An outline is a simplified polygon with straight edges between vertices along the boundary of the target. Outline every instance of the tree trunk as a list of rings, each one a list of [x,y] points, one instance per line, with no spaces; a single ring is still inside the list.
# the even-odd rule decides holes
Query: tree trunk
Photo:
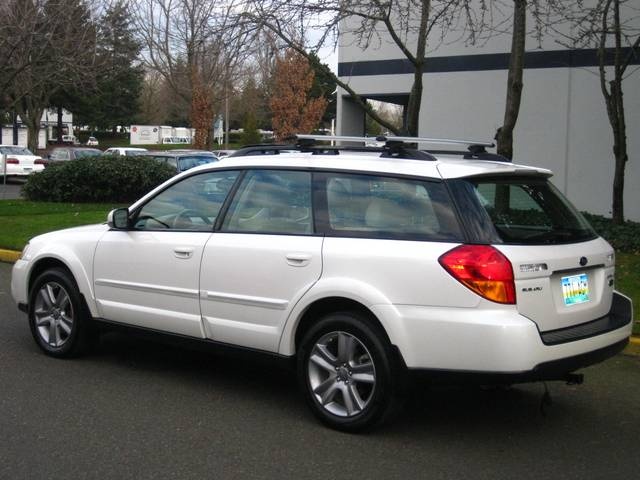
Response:
[[[624,191],[625,169],[628,158],[626,132],[626,124],[624,110],[622,86],[622,79],[617,79],[611,82],[611,94],[608,100],[614,104],[612,108],[607,110],[614,112],[615,120],[610,118],[610,122],[613,130],[614,140],[613,151],[615,159],[612,206],[612,219],[614,224],[620,224],[624,223]]]
[[[63,127],[63,123],[62,120],[63,116],[62,107],[58,105],[57,110],[57,143],[62,143],[63,139],[62,138],[63,133],[62,131]]]
[[[405,125],[403,129],[408,136],[418,136],[419,120],[419,116],[423,91],[423,80],[422,63],[420,62],[414,74],[414,82],[410,93],[405,120]]]
[[[509,66],[506,103],[503,124],[498,130],[496,134],[497,146],[497,153],[511,159],[513,158],[513,133],[518,118],[523,87],[523,76],[526,30],[526,0],[514,0],[513,27],[511,52]]]
[[[410,136],[418,136],[419,132],[419,115],[421,106],[423,91],[423,73],[427,44],[428,29],[431,4],[431,0],[423,0],[421,8],[421,13],[420,24],[418,32],[418,39],[416,47],[416,53],[412,60],[415,68],[412,88],[409,97],[403,130]]]
[[[23,123],[27,126],[28,136],[28,148],[35,154],[38,147],[38,139],[41,119],[44,111],[43,107],[35,107],[32,102],[29,102],[27,98],[23,98],[16,107],[17,112],[20,116]]]

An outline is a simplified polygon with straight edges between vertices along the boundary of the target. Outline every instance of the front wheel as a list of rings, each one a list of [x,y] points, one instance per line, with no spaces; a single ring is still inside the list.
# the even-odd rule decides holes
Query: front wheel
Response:
[[[39,347],[46,353],[55,357],[68,357],[75,356],[87,350],[95,341],[98,335],[95,328],[90,322],[90,316],[80,296],[75,280],[65,271],[61,269],[49,269],[36,278],[30,293],[29,307],[29,323],[32,334]]]
[[[389,342],[367,318],[356,312],[341,312],[326,315],[304,336],[298,356],[298,374],[300,383],[308,403],[317,417],[328,426],[340,430],[354,432],[368,429],[381,423],[394,411],[398,394],[400,367],[394,366],[394,358]]]

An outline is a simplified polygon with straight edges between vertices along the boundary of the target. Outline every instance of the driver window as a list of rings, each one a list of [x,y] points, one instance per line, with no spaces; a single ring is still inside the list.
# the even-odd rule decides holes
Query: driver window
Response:
[[[137,215],[134,221],[134,230],[165,230],[212,231],[216,218],[225,199],[238,175],[238,171],[216,171],[188,177],[164,190],[144,205]]]

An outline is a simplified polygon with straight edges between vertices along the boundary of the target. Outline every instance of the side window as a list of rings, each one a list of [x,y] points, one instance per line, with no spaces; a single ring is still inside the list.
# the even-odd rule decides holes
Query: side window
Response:
[[[134,229],[139,230],[176,230],[211,231],[224,201],[235,181],[238,175],[238,171],[220,171],[206,173],[189,177],[171,186],[157,195],[141,208],[133,221]]]
[[[249,172],[244,178],[229,210],[222,227],[222,231],[240,232],[299,234],[310,234],[314,231],[311,210],[311,173],[305,172],[270,170],[256,170]]]
[[[69,151],[65,149],[57,149],[52,152],[50,159],[53,160],[60,161],[65,160],[69,160],[70,158]]]
[[[389,177],[333,173],[325,175],[327,210],[326,229],[331,233],[338,235],[377,238],[424,239],[446,241],[453,241],[461,239],[461,234],[451,201],[443,184],[439,182],[428,182]]]

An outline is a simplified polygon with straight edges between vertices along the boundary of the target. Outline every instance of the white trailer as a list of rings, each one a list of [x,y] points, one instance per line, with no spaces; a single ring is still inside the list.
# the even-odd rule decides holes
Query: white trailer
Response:
[[[146,145],[159,144],[161,140],[160,126],[140,125],[132,125],[130,129],[130,145]]]

